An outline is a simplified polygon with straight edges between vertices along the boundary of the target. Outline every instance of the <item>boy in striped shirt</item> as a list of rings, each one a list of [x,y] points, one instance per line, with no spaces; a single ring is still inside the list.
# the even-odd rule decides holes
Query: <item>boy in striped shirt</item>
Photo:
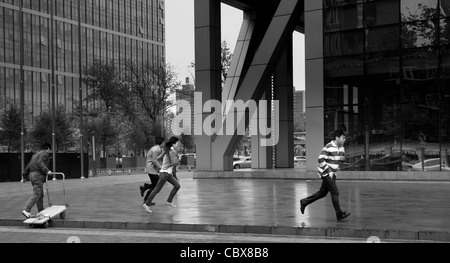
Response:
[[[303,215],[306,206],[326,196],[330,191],[332,201],[336,214],[337,220],[341,220],[349,216],[350,214],[341,210],[339,202],[339,192],[336,183],[336,172],[338,171],[340,162],[344,161],[345,157],[344,158],[345,151],[343,146],[346,140],[344,131],[340,130],[336,130],[334,133],[334,139],[323,148],[319,156],[318,163],[318,173],[322,180],[322,184],[319,191],[309,197],[300,200],[300,210]]]

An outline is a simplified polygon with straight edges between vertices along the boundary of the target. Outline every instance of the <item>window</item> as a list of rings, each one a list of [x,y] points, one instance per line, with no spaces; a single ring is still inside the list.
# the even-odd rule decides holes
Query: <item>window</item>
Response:
[[[395,50],[399,48],[399,28],[398,24],[393,26],[388,26],[372,28],[366,30],[366,52],[373,52],[389,50]]]
[[[57,48],[59,49],[63,49],[63,47],[62,40],[58,39],[57,42]]]
[[[45,73],[41,73],[41,82],[43,83],[47,83],[47,74]]]
[[[323,7],[326,8],[338,7],[343,6],[352,5],[357,3],[361,3],[364,1],[362,0],[323,0]]]
[[[426,46],[437,45],[438,43],[436,26],[435,21],[429,20],[425,20],[427,21],[423,21],[408,23],[402,25],[401,39],[403,48],[425,47]]]
[[[431,19],[436,17],[438,13],[437,10],[437,4],[438,0],[401,0],[401,19],[403,22],[407,22],[423,20]]]
[[[351,31],[331,33],[325,34],[324,39],[324,54],[326,57],[333,56],[337,56],[355,54],[363,52],[364,34],[362,30],[356,31]]]
[[[48,46],[47,38],[45,36],[41,36],[41,45],[46,46]]]
[[[395,24],[399,23],[400,14],[399,7],[399,0],[389,0],[387,1],[380,1],[368,2],[364,4],[364,20],[365,26],[371,27],[373,26],[377,26],[391,24]]]
[[[326,9],[324,14],[325,20],[325,32],[339,31],[351,29],[362,28],[363,24],[362,17],[363,19],[363,8],[362,3],[358,5],[347,6],[343,7]]]

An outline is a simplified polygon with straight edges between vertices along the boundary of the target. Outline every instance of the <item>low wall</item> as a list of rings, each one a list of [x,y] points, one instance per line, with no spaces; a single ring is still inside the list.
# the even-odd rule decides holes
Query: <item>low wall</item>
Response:
[[[243,170],[227,171],[194,171],[193,179],[211,179],[215,178],[244,179],[284,179],[307,180],[316,180],[320,179],[316,171],[309,171],[294,169],[263,169],[259,170],[249,169],[241,169]],[[408,172],[410,171],[400,172],[372,171],[344,171],[338,172],[337,177],[340,180],[369,180],[392,181],[445,181],[450,182],[450,172],[443,171],[441,172]]]
[[[21,153],[0,153],[0,182],[21,182]],[[81,178],[81,159],[79,153],[56,153],[56,172],[60,172],[64,173],[67,179],[76,178]],[[84,153],[84,177],[86,178],[89,176],[88,171],[88,155]],[[31,159],[33,153],[24,153],[25,161],[25,167]],[[50,160],[49,169],[53,171],[53,162],[54,161]]]

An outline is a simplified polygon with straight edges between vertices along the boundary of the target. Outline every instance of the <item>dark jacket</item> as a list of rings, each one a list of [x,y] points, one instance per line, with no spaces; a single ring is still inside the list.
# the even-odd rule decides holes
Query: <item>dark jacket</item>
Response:
[[[24,173],[25,177],[28,177],[30,172],[37,172],[45,176],[49,171],[48,167],[50,161],[50,157],[49,153],[45,150],[41,150],[32,156],[32,158],[26,167]]]

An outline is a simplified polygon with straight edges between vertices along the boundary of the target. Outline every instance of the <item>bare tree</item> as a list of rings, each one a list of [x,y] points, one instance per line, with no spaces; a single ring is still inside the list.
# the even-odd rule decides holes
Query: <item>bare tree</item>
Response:
[[[177,81],[177,76],[172,65],[166,64],[153,64],[148,61],[141,62],[127,61],[126,64],[125,84],[133,96],[128,96],[127,99],[132,100],[128,102],[133,104],[133,100],[140,104],[141,108],[152,122],[154,126],[161,122],[165,113],[168,108],[172,107],[174,103],[171,99],[176,90],[181,84],[181,82]]]
[[[104,60],[95,58],[93,62],[85,69],[83,71],[82,81],[91,88],[92,93],[87,96],[85,100],[89,102],[98,101],[103,103],[107,112],[114,110],[113,108],[117,106],[122,94],[120,78],[118,72],[118,70],[113,60]]]
[[[89,103],[94,102],[99,103],[97,108],[82,110],[87,113],[88,117],[86,121],[90,128],[85,131],[96,134],[96,137],[101,139],[103,146],[103,153],[105,158],[107,155],[107,147],[115,143],[118,133],[116,129],[116,125],[113,125],[118,114],[123,104],[122,98],[126,97],[126,91],[123,90],[119,72],[113,60],[104,60],[95,58],[93,62],[85,69],[83,71],[82,81],[89,87],[92,92],[84,100]]]
[[[221,46],[221,68],[222,82],[222,86],[224,86],[227,76],[227,74],[231,64],[231,60],[233,55],[230,50],[230,48],[227,42],[226,41],[222,41]]]

